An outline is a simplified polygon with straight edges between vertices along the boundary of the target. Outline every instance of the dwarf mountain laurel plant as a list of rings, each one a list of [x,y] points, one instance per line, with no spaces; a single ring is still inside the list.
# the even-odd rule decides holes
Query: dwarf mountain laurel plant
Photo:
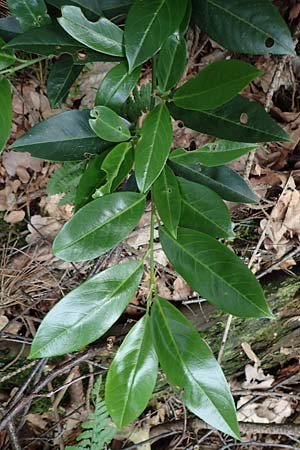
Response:
[[[76,351],[98,339],[119,319],[137,290],[143,274],[145,258],[150,258],[150,287],[145,314],[128,333],[113,360],[106,377],[105,402],[112,419],[119,428],[136,419],[146,407],[156,382],[159,364],[170,383],[182,389],[184,401],[187,409],[214,427],[239,439],[239,432],[234,403],[223,373],[210,349],[197,331],[175,306],[157,295],[154,256],[154,228],[158,222],[160,242],[171,264],[195,291],[225,312],[242,317],[273,318],[262,289],[251,272],[222,241],[235,238],[225,200],[252,204],[260,201],[247,184],[227,163],[257,148],[259,142],[289,141],[288,136],[265,111],[264,107],[238,94],[262,72],[247,62],[245,56],[213,62],[178,87],[178,83],[187,65],[187,45],[185,35],[190,23],[195,23],[214,40],[231,51],[244,54],[294,54],[294,46],[288,27],[270,0],[7,0],[12,16],[0,20],[0,148],[4,147],[9,135],[12,117],[10,84],[6,77],[44,58],[52,61],[48,82],[48,93],[52,107],[62,106],[72,85],[86,64],[95,61],[113,61],[117,63],[107,74],[99,86],[93,110],[66,110],[34,126],[10,147],[16,151],[26,152],[49,161],[65,162],[60,174],[50,182],[49,191],[62,190],[58,182],[63,179],[69,185],[67,201],[74,201],[75,213],[58,234],[53,244],[53,254],[65,261],[83,261],[98,257],[118,245],[137,225],[149,200],[152,206],[149,248],[142,260],[131,260],[105,270],[86,281],[59,301],[43,320],[33,341],[30,358],[50,357]],[[195,150],[173,149],[172,117],[187,127],[219,139]],[[152,63],[152,82],[139,88],[137,84],[144,64]],[[32,59],[19,59],[27,52],[38,55]]]

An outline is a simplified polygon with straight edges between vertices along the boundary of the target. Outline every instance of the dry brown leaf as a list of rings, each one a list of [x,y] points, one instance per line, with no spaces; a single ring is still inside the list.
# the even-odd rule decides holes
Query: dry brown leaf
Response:
[[[14,210],[16,211],[12,211],[4,217],[4,220],[8,223],[12,224],[12,225],[22,221],[23,220],[25,216],[25,212],[22,210]]]
[[[182,277],[177,277],[173,285],[174,289],[173,296],[173,300],[185,300],[194,293],[193,292],[193,291]]]
[[[20,152],[10,151],[4,153],[3,156],[2,163],[5,168],[9,176],[15,176],[18,167],[29,168],[38,173],[41,169],[43,162],[42,160],[31,156],[29,152]]]
[[[54,218],[48,217],[43,217],[39,215],[35,215],[31,217],[31,224],[28,224],[28,229],[30,234],[26,236],[26,243],[32,244],[38,242],[43,238],[46,238],[52,240],[56,235],[59,230],[63,224]]]

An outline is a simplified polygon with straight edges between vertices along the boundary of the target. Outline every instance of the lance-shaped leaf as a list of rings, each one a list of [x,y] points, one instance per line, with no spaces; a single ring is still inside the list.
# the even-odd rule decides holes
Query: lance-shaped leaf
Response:
[[[122,428],[137,418],[143,412],[147,405],[156,382],[158,367],[157,357],[152,340],[149,325],[149,316],[145,316],[137,322],[126,337],[114,358],[112,363],[108,372],[105,388],[105,401],[109,412],[113,420],[116,424],[118,428]]]
[[[98,16],[103,15],[109,18],[115,18],[122,14],[124,14],[132,3],[132,0],[76,0],[46,0],[47,3],[54,6],[61,11],[61,7],[65,5],[71,5],[80,6],[84,12],[88,12],[90,16],[94,15]]]
[[[48,77],[47,84],[47,92],[51,107],[53,108],[57,106],[61,107],[68,95],[70,89],[82,70],[82,66],[78,65],[74,65],[74,62],[72,56],[65,54],[67,55],[62,55],[60,59],[54,63],[50,70]]]
[[[142,0],[135,0],[127,16],[125,27],[125,47],[130,71],[152,57],[160,48],[168,37],[177,30],[182,20],[186,10],[187,2],[184,0],[149,0],[146,2]]]
[[[84,159],[87,154],[96,154],[105,149],[111,146],[111,143],[99,139],[92,130],[89,125],[89,110],[74,110],[65,112],[55,115],[31,128],[28,132],[15,141],[11,148],[20,152],[29,152],[33,156],[52,161],[67,161]]]
[[[78,350],[99,338],[115,323],[131,300],[139,284],[143,271],[143,261],[129,261],[110,268],[98,274],[85,282],[68,294],[51,309],[42,322],[33,341],[29,358],[39,358],[65,354]]]
[[[143,123],[141,131],[141,137],[136,147],[135,163],[136,177],[138,186],[141,192],[146,192],[157,178],[160,174],[168,157],[172,142],[172,125],[170,116],[165,104],[160,104],[153,109],[148,115]]]
[[[234,141],[255,143],[259,142],[288,141],[290,140],[286,132],[269,116],[261,105],[250,101],[246,97],[237,96],[229,102],[213,110],[201,111],[186,110],[178,107],[172,103],[168,106],[174,119],[179,120],[187,127],[206,134],[223,139]]]
[[[179,177],[178,180],[180,188],[182,204],[182,209],[180,219],[180,226],[182,227],[194,229],[208,234],[214,237],[225,238],[234,237],[229,211],[227,207],[220,197],[215,192],[203,185],[191,182]]]
[[[170,90],[179,80],[183,72],[186,63],[187,55],[187,48],[185,39],[177,31],[170,36],[166,40],[160,52],[158,62],[157,69],[158,87],[162,92],[166,92]]]
[[[101,105],[106,106],[118,112],[129,96],[132,90],[136,85],[138,81],[141,69],[140,67],[136,68],[133,72],[129,73],[128,70],[128,66],[126,62],[122,62],[111,69],[104,78],[100,85],[96,96],[95,105]]]
[[[239,439],[239,432],[234,402],[224,375],[211,350],[188,320],[172,305],[164,299],[157,297],[151,311],[151,325],[153,337],[160,364],[168,379],[171,383],[184,389],[183,398],[187,408],[210,425],[235,438]]]
[[[17,36],[17,35],[23,33],[18,21],[14,18],[15,17],[10,16],[8,17],[0,18],[0,37],[6,41],[6,42],[12,39]]]
[[[46,6],[44,0],[7,0],[6,2],[12,15],[17,19],[23,31],[29,30],[33,28],[40,27],[47,25],[50,21],[50,17],[48,16]]]
[[[177,164],[170,160],[169,163],[175,174],[196,183],[202,184],[213,190],[224,199],[229,201],[243,203],[258,203],[259,199],[256,195],[250,188],[244,179],[239,174],[229,167],[225,166],[221,166],[209,168],[198,165],[193,165]]]
[[[177,178],[171,169],[166,165],[158,178],[153,185],[152,190],[153,198],[158,212],[166,228],[172,235],[176,237],[181,211],[181,198]]]
[[[107,141],[114,142],[120,142],[129,140],[131,136],[129,129],[128,130],[129,123],[116,114],[114,111],[107,107],[103,106],[96,106],[91,110],[90,114],[91,118],[89,121],[89,123],[94,132],[101,138]]]
[[[195,77],[191,78],[175,92],[173,99],[174,103],[179,107],[190,110],[207,110],[215,108],[229,101],[241,91],[247,84],[258,76],[261,72],[251,65],[245,62],[237,60],[222,60],[211,64],[199,72]]]
[[[118,187],[121,182],[132,168],[134,156],[133,154],[132,143],[121,143],[112,149],[105,158],[101,166],[101,170],[106,174],[106,182],[100,188],[95,191],[94,198],[100,197],[111,192]]]
[[[15,57],[13,51],[9,49],[4,50],[2,47],[5,45],[5,41],[0,37],[0,70],[3,70],[15,63]]]
[[[207,300],[226,312],[241,317],[264,317],[273,318],[272,314],[265,300],[263,291],[253,274],[241,260],[227,247],[206,234],[191,229],[179,228],[176,240],[161,227],[160,238],[163,249],[175,269],[187,282],[191,287]]]
[[[178,164],[189,165],[201,164],[208,167],[220,166],[240,157],[246,153],[257,148],[258,144],[242,143],[223,140],[219,140],[212,143],[209,143],[194,151],[186,151],[180,148],[173,151],[170,156],[170,159]]]
[[[294,47],[290,32],[285,22],[277,9],[273,6],[272,2],[263,0],[255,0],[253,3],[248,0],[225,0],[193,0],[193,12],[192,16],[201,29],[207,33],[210,37],[225,47],[235,52],[254,54],[265,54],[269,53],[278,54],[289,54],[294,55]]]
[[[64,6],[62,9],[62,17],[57,20],[63,28],[76,40],[82,43],[88,47],[100,52],[116,56],[123,56],[124,52],[123,43],[123,32],[117,25],[102,16],[97,22],[90,22],[82,13],[81,8],[74,6]]]
[[[107,195],[94,200],[83,207],[67,222],[56,237],[53,244],[53,251],[55,255],[64,260],[69,261],[83,261],[100,256],[123,240],[135,227],[143,214],[145,207],[145,196],[137,193],[129,192],[121,192]]]
[[[10,86],[9,81],[3,78],[0,81],[0,152],[2,151],[9,137],[11,128],[12,120],[12,98]]]

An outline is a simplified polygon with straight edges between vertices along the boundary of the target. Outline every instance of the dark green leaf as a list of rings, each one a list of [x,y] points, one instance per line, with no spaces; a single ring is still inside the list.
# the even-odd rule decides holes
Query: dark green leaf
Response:
[[[100,52],[115,56],[123,56],[124,52],[123,43],[123,31],[116,25],[104,17],[102,17],[96,22],[90,22],[82,13],[81,8],[74,6],[64,6],[62,9],[62,17],[57,20],[63,28],[76,40],[82,43],[88,47]]]
[[[126,102],[123,106],[122,110],[122,114],[128,118],[132,122],[137,122],[142,113],[148,112],[150,110],[151,102],[151,83],[147,83],[140,86],[140,89],[136,86],[133,90],[133,96],[129,97]]]
[[[96,191],[93,198],[100,197],[113,191],[120,183],[128,173],[132,167],[134,158],[132,144],[130,143],[121,143],[112,149],[105,158],[101,166],[101,170],[106,174],[106,178],[105,183],[98,189]]]
[[[107,74],[101,83],[96,96],[95,105],[101,105],[106,106],[118,112],[129,96],[132,90],[137,84],[140,74],[141,68],[139,67],[129,74],[128,70],[128,66],[126,62],[122,62],[111,69]]]
[[[148,115],[143,123],[141,131],[141,137],[136,147],[135,164],[136,178],[138,186],[141,192],[146,192],[157,178],[161,172],[168,157],[172,142],[172,125],[170,116],[165,104],[160,104],[153,109]]]
[[[42,27],[50,23],[50,17],[48,16],[46,6],[44,0],[6,0],[6,2],[12,15],[17,19],[23,31],[29,30],[33,28]]]
[[[224,311],[240,317],[264,317],[273,318],[272,314],[265,300],[263,290],[252,273],[242,261],[227,247],[206,234],[190,229],[178,228],[177,241],[163,229],[160,230],[160,238],[163,249],[175,269],[187,282],[191,287],[207,300],[217,306]]]
[[[31,347],[30,358],[39,358],[65,354],[78,350],[99,338],[115,323],[131,300],[139,284],[143,271],[143,261],[130,261],[110,268],[98,274],[85,282],[65,296],[46,316],[39,328]]]
[[[53,251],[55,255],[64,260],[69,261],[83,261],[98,257],[123,240],[135,227],[143,214],[145,207],[145,197],[140,194],[129,192],[121,192],[107,195],[92,201],[79,210],[64,226],[55,239],[53,245]]]
[[[194,151],[186,151],[183,149],[175,149],[170,155],[170,159],[178,164],[189,165],[201,164],[208,167],[219,166],[227,163],[242,156],[243,155],[257,148],[257,144],[242,143],[223,140],[220,140],[213,143],[209,143]]]
[[[13,39],[8,43],[6,44],[5,48],[12,48],[32,53],[32,52],[43,55],[59,55],[65,53],[69,53],[72,55],[75,64],[86,64],[90,62],[101,61],[119,61],[119,58],[94,51],[82,45],[66,33],[58,24],[55,23],[48,26],[31,30]]]
[[[177,30],[182,20],[185,13],[187,4],[186,0],[149,0],[146,2],[142,0],[135,0],[127,16],[125,27],[125,44],[126,54],[129,64],[130,71],[143,63],[157,52],[171,34]]]
[[[285,22],[271,1],[261,0],[255,0],[251,2],[248,0],[225,0],[193,0],[193,18],[202,30],[206,32],[213,39],[225,47],[236,52],[254,54],[265,54],[269,53],[278,54],[289,54],[294,55],[294,47],[290,32]]]
[[[50,70],[47,82],[47,91],[51,107],[55,108],[56,106],[61,107],[64,102],[65,101],[74,82],[82,70],[82,66],[75,65],[72,56],[68,55],[62,55],[60,59],[54,63]]]
[[[105,172],[101,170],[101,165],[107,154],[109,150],[107,150],[98,155],[97,155],[89,161],[87,166],[83,174],[80,179],[78,186],[76,190],[75,199],[75,213],[86,204],[93,200],[93,195],[100,186],[105,183],[106,176]]]
[[[17,35],[22,33],[22,31],[18,21],[17,21],[14,17],[10,16],[8,17],[0,18],[0,36],[4,41],[8,41],[12,39],[17,36]]]
[[[114,142],[120,142],[130,140],[131,134],[128,128],[129,123],[128,123],[109,108],[105,106],[96,106],[91,110],[89,123],[94,132],[101,138],[107,141]]]
[[[222,197],[223,199],[234,202],[249,203],[258,203],[259,199],[249,187],[245,180],[231,168],[226,166],[213,167],[213,168],[202,167],[198,165],[192,166],[181,164],[177,164],[170,160],[169,164],[176,174],[186,179],[206,186],[214,191]]]
[[[251,65],[245,62],[238,60],[220,60],[209,65],[198,73],[195,77],[191,78],[175,92],[173,99],[174,103],[179,107],[191,110],[207,110],[215,108],[229,101],[241,91],[247,84],[258,76],[261,72]]]
[[[87,154],[96,154],[112,145],[111,143],[103,141],[97,137],[88,124],[90,110],[85,110],[79,111],[75,110],[65,112],[55,115],[31,128],[27,133],[15,141],[11,148],[17,151],[28,152],[33,156],[52,161],[62,161],[81,160],[85,158]]]
[[[152,186],[152,192],[157,210],[167,230],[176,238],[181,211],[181,201],[179,188],[177,178],[169,167],[166,165],[160,175]]]
[[[224,375],[211,350],[186,318],[172,305],[164,299],[157,297],[154,302],[151,313],[151,325],[153,337],[160,364],[168,379],[171,383],[184,389],[183,398],[185,403],[189,410],[212,426],[227,434],[239,439],[239,432],[234,402]]]
[[[10,86],[9,82],[5,79],[3,77],[0,81],[0,152],[2,151],[9,137],[11,128],[12,120],[12,98]]]
[[[223,238],[234,237],[229,211],[227,207],[220,197],[213,191],[205,186],[185,180],[184,178],[178,178],[181,193],[182,203],[182,208],[180,220],[180,226],[197,230],[218,238],[225,237]]]
[[[186,63],[187,55],[187,50],[185,38],[181,36],[176,32],[167,38],[161,50],[159,56],[157,70],[158,84],[158,88],[163,92],[169,91],[179,80],[183,72]]]
[[[1,70],[5,69],[15,63],[15,57],[13,51],[8,49],[6,50],[5,51],[2,47],[5,45],[5,41],[0,37],[0,70]]]
[[[60,12],[62,7],[67,5],[76,6],[81,8],[84,14],[92,19],[101,16],[103,13],[102,9],[101,0],[95,0],[46,0],[47,3],[53,6],[55,6]]]
[[[156,382],[158,367],[158,363],[150,332],[148,316],[145,316],[137,322],[126,337],[114,358],[112,363],[108,372],[105,389],[105,401],[110,414],[118,428],[122,428],[137,418],[143,412],[147,405]]]
[[[255,142],[290,141],[287,133],[281,128],[277,124],[266,112],[262,106],[254,102],[249,101],[247,98],[239,96],[224,105],[214,110],[202,111],[195,111],[182,109],[171,103],[169,106],[171,113],[174,118],[183,122],[185,126],[200,132],[216,137],[233,141],[257,143]]]
[[[187,5],[186,9],[185,14],[181,23],[179,27],[179,31],[181,35],[184,35],[187,31],[190,23],[192,10],[192,0],[187,0]]]

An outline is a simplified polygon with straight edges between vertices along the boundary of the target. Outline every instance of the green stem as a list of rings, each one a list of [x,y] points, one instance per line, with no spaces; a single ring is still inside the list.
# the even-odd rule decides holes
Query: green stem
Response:
[[[151,106],[150,104],[151,109],[153,109],[155,105],[155,100],[154,93],[156,89],[157,77],[157,56],[154,56],[152,59],[152,86],[151,93],[152,91],[151,102]]]
[[[54,56],[42,56],[31,60],[27,60],[27,61],[17,66],[10,69],[5,69],[7,70],[0,71],[0,75],[10,75],[20,70],[39,62],[48,59],[50,59]]]

